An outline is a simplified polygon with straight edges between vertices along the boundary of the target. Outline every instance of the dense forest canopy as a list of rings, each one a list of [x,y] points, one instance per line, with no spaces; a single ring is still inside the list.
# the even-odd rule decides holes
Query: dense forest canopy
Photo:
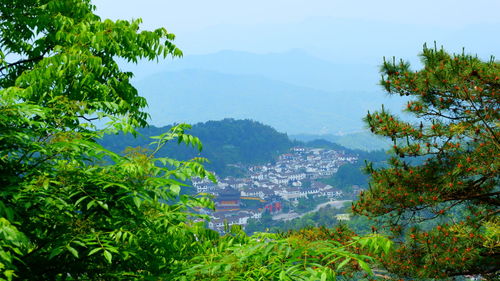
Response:
[[[158,156],[167,156],[177,159],[187,160],[196,157],[203,157],[209,159],[209,163],[205,163],[205,167],[221,176],[240,176],[244,171],[234,166],[234,164],[250,165],[263,164],[274,161],[279,154],[287,152],[290,148],[300,143],[290,141],[286,134],[278,132],[271,127],[251,120],[244,120],[225,119],[218,121],[210,121],[193,125],[189,133],[203,140],[203,150],[199,151],[193,147],[170,146],[159,151]],[[140,135],[136,137],[130,134],[107,135],[100,142],[103,146],[117,153],[122,153],[128,146],[148,148],[151,136],[155,136],[169,130],[170,126],[160,127],[151,126],[146,128],[142,128],[137,130]]]

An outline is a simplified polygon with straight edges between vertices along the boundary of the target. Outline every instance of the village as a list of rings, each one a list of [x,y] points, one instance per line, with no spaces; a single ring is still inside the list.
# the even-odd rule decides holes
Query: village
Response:
[[[268,163],[264,165],[247,167],[248,176],[243,178],[228,177],[224,178],[217,178],[217,184],[205,179],[193,179],[192,183],[198,194],[209,194],[214,197],[216,204],[215,211],[202,210],[212,217],[208,225],[212,229],[223,232],[225,227],[229,227],[236,224],[245,227],[250,219],[260,219],[265,211],[273,215],[273,220],[286,220],[299,216],[294,210],[300,199],[322,199],[326,201],[341,200],[344,196],[343,192],[330,185],[323,183],[318,179],[327,178],[336,173],[339,167],[347,163],[354,163],[358,158],[341,151],[319,148],[293,147],[289,153],[279,155],[275,163]]]

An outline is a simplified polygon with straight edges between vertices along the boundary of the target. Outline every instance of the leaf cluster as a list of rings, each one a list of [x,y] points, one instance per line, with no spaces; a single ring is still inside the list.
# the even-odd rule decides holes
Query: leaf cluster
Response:
[[[369,264],[376,261],[371,255],[379,256],[389,253],[393,242],[382,236],[376,235],[361,237],[353,236],[341,241],[331,239],[331,232],[325,228],[311,228],[307,230],[277,234],[263,233],[258,233],[250,237],[246,236],[242,230],[236,227],[227,235],[221,238],[217,246],[206,250],[205,253],[193,259],[191,268],[184,270],[185,275],[180,280],[335,280],[339,276],[348,276],[363,269],[368,275],[374,275]]]

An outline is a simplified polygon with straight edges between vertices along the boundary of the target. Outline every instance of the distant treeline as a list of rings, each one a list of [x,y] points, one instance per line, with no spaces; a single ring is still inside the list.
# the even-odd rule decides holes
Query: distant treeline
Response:
[[[230,175],[235,176],[242,175],[242,171],[238,168],[238,164],[260,164],[273,161],[279,154],[287,152],[292,146],[300,144],[290,140],[286,134],[278,132],[271,127],[252,120],[243,120],[226,119],[219,121],[211,121],[195,124],[188,133],[199,138],[203,144],[203,150],[200,152],[195,149],[174,143],[161,151],[159,156],[185,160],[195,157],[206,157],[210,162],[206,165],[207,169],[211,170],[222,176]],[[153,140],[148,137],[159,135],[169,130],[171,126],[160,127],[151,126],[138,130],[141,136],[135,137],[129,134],[110,135],[105,137],[101,142],[104,147],[116,152],[123,152],[127,146],[148,148],[148,144]]]

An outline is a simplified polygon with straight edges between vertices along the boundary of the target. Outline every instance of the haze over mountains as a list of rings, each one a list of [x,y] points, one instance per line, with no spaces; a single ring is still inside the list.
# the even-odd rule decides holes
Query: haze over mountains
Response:
[[[182,121],[193,123],[226,118],[249,118],[271,125],[280,131],[292,134],[334,134],[359,131],[363,129],[361,119],[367,111],[377,109],[384,104],[393,111],[399,112],[404,103],[398,98],[388,99],[377,84],[379,79],[378,67],[384,57],[395,56],[411,62],[415,70],[421,67],[418,56],[425,42],[431,47],[434,42],[451,52],[473,52],[483,59],[500,52],[500,37],[494,36],[500,28],[497,12],[499,6],[498,1],[399,1],[365,2],[319,0],[311,1],[210,1],[178,2],[150,1],[146,4],[130,0],[124,0],[118,6],[108,1],[96,0],[99,15],[112,18],[143,18],[145,30],[162,26],[177,36],[174,42],[184,53],[186,57],[163,61],[159,65],[141,62],[139,66],[130,66],[141,94],[149,98],[152,123],[159,126]]]
[[[212,71],[229,74],[246,75],[255,75],[292,84],[326,91],[339,90],[374,90],[380,78],[377,65],[354,63],[336,63],[316,57],[301,49],[293,49],[284,52],[260,54],[240,51],[226,50],[204,55],[190,55],[179,59],[167,60],[153,67],[155,72],[168,71],[176,71],[190,69]],[[356,81],[354,85],[350,82]]]
[[[500,25],[486,10],[482,17],[468,13],[465,18],[452,16],[456,5],[434,4],[447,7],[449,13],[442,13],[432,9],[418,16],[393,13],[374,5],[368,14],[362,15],[362,8],[349,16],[340,13],[342,8],[330,1],[320,1],[322,5],[309,5],[303,16],[264,21],[258,16],[269,11],[261,11],[254,17],[240,18],[207,5],[206,9],[213,12],[196,15],[207,21],[188,21],[188,17],[194,17],[191,11],[175,21],[170,22],[171,17],[148,17],[149,10],[143,15],[137,11],[142,7],[135,7],[133,15],[144,17],[146,25],[150,24],[155,27],[163,25],[176,35],[175,43],[185,54],[184,58],[168,59],[157,64],[144,62],[137,66],[126,66],[136,74],[135,82],[142,95],[148,98],[152,117],[151,123],[158,126],[179,122],[195,123],[226,118],[249,119],[257,120],[289,134],[312,134],[317,135],[359,132],[365,128],[362,119],[368,110],[379,109],[382,103],[393,112],[400,112],[406,102],[398,97],[388,97],[378,84],[380,77],[378,70],[384,56],[400,58],[411,61],[415,70],[421,67],[418,56],[425,42],[431,47],[435,41],[451,52],[462,52],[462,46],[468,52],[476,52],[483,60],[500,51],[499,37],[487,35],[496,33]],[[110,5],[108,12],[123,15]],[[412,4],[414,11],[422,9],[421,4]],[[177,8],[189,10],[187,5],[180,3]],[[292,9],[293,4],[287,3],[282,9]],[[284,15],[273,14],[269,19],[279,18]],[[472,5],[470,9],[484,10]],[[380,9],[378,13],[372,13],[373,9]]]
[[[388,98],[377,84],[379,75],[375,67],[368,65],[355,65],[337,64],[314,57],[301,50],[294,50],[283,53],[259,54],[231,51],[224,51],[207,55],[190,56],[165,63],[149,71],[158,73],[138,77],[136,85],[141,94],[148,99],[152,123],[159,126],[175,122],[184,122],[193,123],[226,118],[251,119],[268,124],[280,131],[292,134],[306,133],[311,134],[332,134],[358,132],[364,129],[362,119],[368,110],[379,109],[382,104],[396,112],[403,106],[400,98]]]

